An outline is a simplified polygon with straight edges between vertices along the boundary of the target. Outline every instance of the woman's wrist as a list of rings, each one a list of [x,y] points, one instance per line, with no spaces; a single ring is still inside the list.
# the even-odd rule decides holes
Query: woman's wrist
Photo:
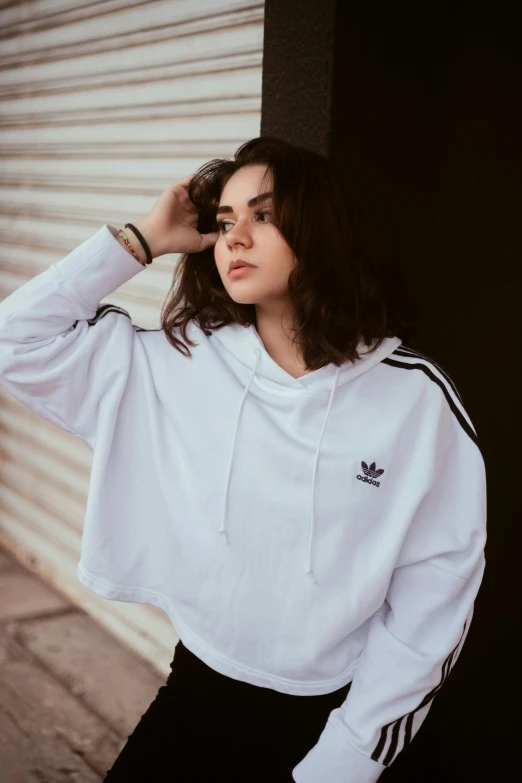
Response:
[[[153,259],[164,253],[164,252],[155,240],[154,231],[144,218],[139,221],[135,221],[133,223],[138,231],[142,234],[144,239],[148,245]],[[146,261],[147,255],[144,248],[137,235],[130,226],[124,230],[132,236],[133,245],[143,261]]]

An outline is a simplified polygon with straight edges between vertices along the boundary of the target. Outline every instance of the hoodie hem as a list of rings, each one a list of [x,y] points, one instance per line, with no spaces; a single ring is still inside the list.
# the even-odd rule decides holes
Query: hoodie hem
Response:
[[[269,676],[256,670],[245,667],[219,653],[193,634],[181,618],[170,600],[162,594],[143,588],[138,589],[116,585],[87,571],[80,561],[77,568],[78,579],[86,588],[105,599],[153,605],[166,613],[183,644],[195,655],[213,669],[227,677],[248,683],[260,687],[267,687],[280,692],[292,695],[322,695],[334,692],[348,684],[357,665],[358,659],[352,662],[347,671],[333,680],[309,682],[305,683],[278,677]]]

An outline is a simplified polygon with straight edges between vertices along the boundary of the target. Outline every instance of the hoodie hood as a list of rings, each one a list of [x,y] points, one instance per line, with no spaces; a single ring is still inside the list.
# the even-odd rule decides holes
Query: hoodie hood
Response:
[[[355,362],[348,362],[338,367],[331,363],[322,368],[308,373],[298,378],[293,377],[274,361],[267,351],[255,326],[245,326],[234,323],[221,328],[210,334],[217,351],[229,362],[232,356],[247,370],[247,381],[242,393],[238,408],[231,455],[228,469],[222,523],[219,529],[224,544],[229,543],[226,529],[229,487],[234,464],[235,445],[245,401],[254,380],[261,381],[267,390],[272,386],[275,392],[298,395],[311,392],[318,395],[318,405],[324,405],[324,421],[317,444],[311,474],[309,547],[306,571],[313,583],[318,584],[313,569],[314,514],[315,504],[315,482],[322,441],[329,419],[332,405],[337,388],[370,370],[391,354],[403,341],[397,337],[386,338],[376,350],[369,353],[375,342],[369,347],[362,340],[357,347],[361,358]]]

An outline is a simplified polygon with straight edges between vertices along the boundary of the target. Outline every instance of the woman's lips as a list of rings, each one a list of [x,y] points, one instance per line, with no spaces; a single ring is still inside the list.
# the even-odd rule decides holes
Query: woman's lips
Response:
[[[230,270],[229,275],[232,278],[239,278],[253,271],[254,271],[255,267],[247,265],[248,266],[244,266],[233,268],[235,269]]]
[[[230,271],[234,268],[239,268],[239,266],[248,266],[252,267],[255,266],[250,263],[251,262],[246,262],[246,260],[240,258],[236,258],[236,259],[231,260],[229,264],[229,271]]]

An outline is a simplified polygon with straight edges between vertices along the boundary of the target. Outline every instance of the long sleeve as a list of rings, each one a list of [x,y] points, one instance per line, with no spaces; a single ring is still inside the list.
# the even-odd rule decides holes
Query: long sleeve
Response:
[[[51,423],[77,436],[92,449],[101,417],[114,413],[126,385],[135,337],[135,329],[128,313],[124,309],[108,305],[100,306],[100,301],[145,268],[117,242],[112,227],[105,225],[68,255],[22,285],[0,303],[0,385],[23,405]]]
[[[426,717],[433,701],[455,665],[469,630],[475,601],[485,569],[486,513],[486,489],[485,468],[473,428],[458,420],[448,404],[438,401],[441,410],[433,439],[432,479],[410,525],[382,607],[373,618],[366,645],[358,662],[350,690],[344,703],[332,711],[317,743],[292,771],[296,783],[373,783],[411,741]]]

